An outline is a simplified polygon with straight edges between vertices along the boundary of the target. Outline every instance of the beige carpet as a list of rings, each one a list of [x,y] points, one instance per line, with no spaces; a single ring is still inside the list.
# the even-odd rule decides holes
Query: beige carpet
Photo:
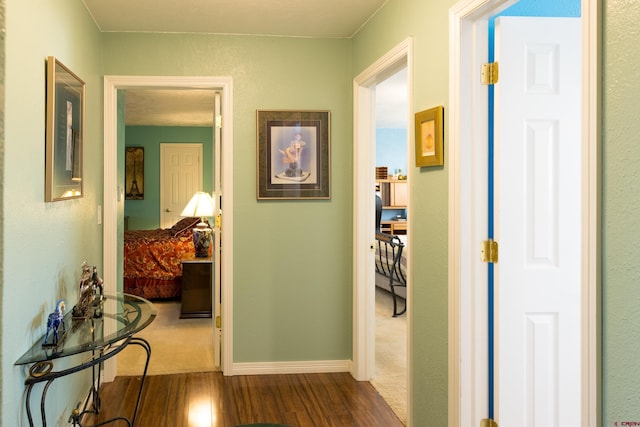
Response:
[[[145,339],[151,344],[151,357],[148,370],[148,375],[157,375],[181,373],[214,371],[213,340],[213,328],[211,319],[179,319],[180,301],[176,302],[153,302],[159,313],[155,320],[146,328],[136,335]],[[117,356],[117,376],[130,376],[141,375],[144,368],[145,351],[139,346],[130,345]]]
[[[406,314],[398,317],[392,317],[392,298],[390,293],[376,288],[376,376],[371,383],[405,425],[407,424],[407,358],[406,354],[407,342],[407,329]]]

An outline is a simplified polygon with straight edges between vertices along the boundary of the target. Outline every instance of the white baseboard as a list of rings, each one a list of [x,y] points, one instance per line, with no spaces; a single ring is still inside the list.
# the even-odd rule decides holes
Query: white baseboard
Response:
[[[289,374],[312,373],[347,372],[351,371],[351,360],[329,360],[327,361],[300,361],[278,362],[259,362],[237,363],[232,363],[232,371],[231,375],[252,375],[275,374]],[[224,375],[229,375],[226,371]]]

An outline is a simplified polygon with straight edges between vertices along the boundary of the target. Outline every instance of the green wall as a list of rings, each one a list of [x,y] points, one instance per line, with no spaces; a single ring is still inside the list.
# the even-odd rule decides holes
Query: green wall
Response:
[[[413,328],[410,332],[412,341],[413,395],[413,422],[415,426],[447,426],[447,420],[447,357],[448,333],[447,326],[447,271],[448,231],[447,215],[448,161],[444,167],[413,169],[410,188],[413,204],[412,216],[421,220],[413,222],[413,285],[410,296],[413,301]],[[452,0],[443,1],[397,0],[388,3],[352,40],[352,78],[409,36],[413,36],[414,68],[413,111],[419,111],[443,104],[445,111],[445,130],[448,105],[448,9],[456,2]],[[448,141],[446,131],[444,152],[448,153]]]
[[[448,109],[448,9],[455,1],[392,0],[351,40],[326,40],[169,34],[99,34],[80,0],[60,2],[0,0],[6,7],[4,98],[2,109],[0,208],[2,304],[0,350],[2,357],[2,426],[25,425],[23,394],[25,370],[12,364],[44,333],[44,321],[59,296],[74,300],[80,263],[84,258],[102,268],[102,228],[97,223],[97,206],[102,204],[102,75],[228,75],[234,78],[234,123],[235,247],[234,332],[235,362],[350,359],[351,355],[352,149],[351,98],[353,77],[409,35],[414,36],[414,111],[441,104]],[[640,78],[635,70],[640,60],[640,37],[634,29],[640,17],[640,5],[622,0],[604,0],[603,5],[603,258],[603,347],[604,425],[638,420],[640,360],[634,351],[640,330],[640,262],[640,230],[637,213],[640,208],[640,151],[636,101],[640,94]],[[412,193],[416,202],[414,215],[425,219],[415,225],[415,263],[413,347],[414,426],[445,426],[447,398],[447,171],[446,166],[415,172]],[[332,200],[326,201],[257,202],[255,198],[255,109],[327,109],[332,111]],[[85,198],[44,204],[44,60],[49,54],[57,57],[87,82],[85,157]],[[65,425],[71,407],[81,398],[73,391],[85,387],[86,380],[59,380],[51,387],[48,408],[53,415],[51,425]]]
[[[636,1],[606,0],[603,4],[603,135],[602,156],[603,178],[602,232],[603,334],[603,405],[604,409],[603,426],[621,425],[625,422],[640,422],[640,358],[637,350],[640,339],[640,146],[637,139],[640,134],[639,110],[637,101],[640,96],[640,74],[637,69],[640,62],[640,33],[635,29],[640,18],[640,3]]]
[[[202,190],[211,193],[213,189],[213,129],[209,127],[181,127],[159,126],[127,126],[125,132],[125,146],[144,147],[144,200],[125,200],[124,215],[128,217],[128,229],[155,229],[160,227],[160,143],[199,143],[203,145],[203,186]]]
[[[6,20],[1,41],[5,46],[3,91],[4,155],[0,185],[2,192],[2,244],[1,255],[2,306],[0,311],[2,329],[0,346],[2,382],[2,411],[0,424],[4,426],[26,426],[24,410],[24,382],[27,372],[25,367],[14,366],[14,362],[44,335],[47,316],[54,309],[57,298],[67,298],[69,310],[76,301],[81,262],[85,260],[102,270],[102,228],[97,219],[98,205],[103,205],[103,150],[102,139],[103,105],[101,37],[81,0],[54,2],[39,0],[5,0]],[[86,82],[84,158],[84,198],[48,203],[44,203],[45,127],[45,59],[50,55],[55,57]],[[71,410],[88,389],[90,379],[85,376],[74,376],[55,381],[49,390],[47,404],[50,425],[66,425]],[[78,361],[69,358],[56,362],[56,370]],[[36,414],[39,414],[39,400],[34,400]],[[36,387],[34,398],[39,395],[41,387]]]
[[[640,76],[636,70],[640,59],[640,37],[634,29],[640,17],[640,3],[620,0],[604,0],[603,5],[603,120],[602,175],[603,189],[602,214],[603,402],[603,426],[639,421],[638,403],[640,399],[640,360],[636,351],[640,327],[640,261],[640,228],[638,224],[640,205],[640,146],[637,141],[640,130],[638,118],[637,99],[640,95]],[[446,194],[434,189],[446,188],[446,164],[444,170],[421,171],[414,176],[412,195],[419,203],[413,214],[426,220],[415,225],[414,237],[417,242],[429,242],[429,246],[415,248],[415,278],[428,277],[428,283],[414,285],[413,367],[414,371],[414,425],[446,425],[446,390],[447,386],[446,291]],[[414,112],[433,105],[443,104],[447,111],[448,59],[448,22],[447,9],[456,2],[424,2],[416,0],[398,0],[389,2],[353,40],[353,72],[354,76],[407,36],[413,35],[415,60]],[[430,206],[419,204],[427,199]],[[445,132],[445,153],[448,144]]]
[[[103,35],[104,69],[105,75],[150,75],[229,76],[233,77],[234,161],[233,169],[234,191],[234,362],[325,360],[345,360],[351,358],[351,331],[352,177],[350,40],[171,34],[125,34],[107,33]],[[331,110],[331,200],[256,201],[256,109]]]

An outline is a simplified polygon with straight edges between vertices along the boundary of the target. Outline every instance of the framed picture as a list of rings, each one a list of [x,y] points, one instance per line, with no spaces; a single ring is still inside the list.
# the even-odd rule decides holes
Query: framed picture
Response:
[[[415,147],[416,167],[433,166],[444,165],[443,140],[443,106],[438,106],[415,114]]]
[[[45,186],[45,201],[50,202],[83,197],[83,152],[84,130],[85,96],[85,83],[51,55],[47,58],[46,77],[46,111]]]
[[[144,147],[126,147],[125,152],[125,200],[144,200]]]
[[[275,111],[257,110],[257,199],[330,199],[330,111]]]

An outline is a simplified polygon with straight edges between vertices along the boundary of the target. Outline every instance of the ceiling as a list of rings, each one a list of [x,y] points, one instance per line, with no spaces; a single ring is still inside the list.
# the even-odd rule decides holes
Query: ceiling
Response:
[[[82,0],[101,32],[148,32],[226,34],[326,38],[351,38],[388,0],[178,0]],[[126,124],[131,125],[199,126],[213,126],[213,92],[209,90],[157,90],[126,90]],[[398,111],[392,107],[389,111]]]
[[[348,38],[353,36],[359,29],[387,0],[191,0],[83,0],[99,29],[104,32],[151,32],[174,33],[241,34],[308,37]]]
[[[203,126],[212,127],[214,111],[214,90],[181,89],[127,89],[125,96],[125,125],[152,126]]]

